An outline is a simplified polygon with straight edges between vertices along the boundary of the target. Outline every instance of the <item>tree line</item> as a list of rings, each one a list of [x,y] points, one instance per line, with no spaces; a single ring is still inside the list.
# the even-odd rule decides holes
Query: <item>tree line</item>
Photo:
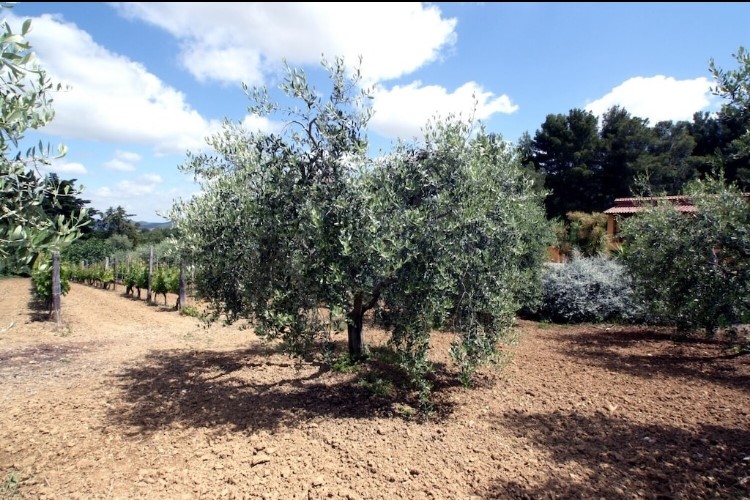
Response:
[[[615,106],[599,117],[583,109],[572,109],[566,114],[550,114],[534,135],[524,134],[519,142],[524,164],[537,175],[543,185],[550,193],[545,202],[548,218],[563,217],[570,211],[601,212],[612,206],[615,198],[637,195],[679,194],[687,183],[722,170],[727,181],[736,183],[743,189],[750,189],[750,155],[744,145],[750,122],[750,116],[735,106],[725,106],[716,114],[704,112],[695,113],[692,121],[662,121],[651,126],[647,119],[634,116],[623,108]]]

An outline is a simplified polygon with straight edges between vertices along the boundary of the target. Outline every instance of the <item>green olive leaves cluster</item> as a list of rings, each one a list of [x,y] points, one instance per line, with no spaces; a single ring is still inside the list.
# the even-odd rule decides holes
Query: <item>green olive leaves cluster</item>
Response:
[[[523,173],[514,148],[481,127],[454,117],[429,123],[419,143],[397,143],[389,153],[374,158],[368,157],[366,127],[371,114],[369,94],[360,88],[359,73],[348,73],[341,59],[329,64],[330,90],[324,94],[311,86],[301,71],[289,68],[282,89],[296,104],[286,108],[270,101],[264,89],[247,89],[252,113],[267,115],[282,123],[273,133],[252,132],[230,122],[208,142],[216,154],[190,155],[183,168],[201,182],[202,192],[191,200],[175,205],[174,216],[186,251],[197,268],[196,283],[200,294],[211,302],[215,318],[249,319],[260,336],[282,340],[292,353],[303,354],[317,347],[328,350],[336,332],[346,328],[351,358],[367,356],[363,325],[365,314],[371,311],[392,331],[391,342],[414,380],[426,390],[427,355],[430,332],[439,327],[456,332],[453,354],[467,382],[476,366],[495,355],[499,341],[509,334],[516,310],[537,298],[541,265],[550,234],[539,191]]]

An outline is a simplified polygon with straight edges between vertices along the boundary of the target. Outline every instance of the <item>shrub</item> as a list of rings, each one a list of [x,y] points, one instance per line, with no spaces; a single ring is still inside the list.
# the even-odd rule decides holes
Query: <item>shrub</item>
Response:
[[[77,240],[62,250],[61,255],[64,260],[71,263],[78,264],[82,261],[89,263],[101,262],[112,253],[112,246],[110,241],[94,237],[83,240]]]
[[[198,318],[202,317],[202,315],[200,311],[195,306],[191,305],[185,305],[180,312],[183,315]]]
[[[643,309],[634,296],[631,279],[626,268],[617,261],[602,257],[583,257],[576,255],[568,264],[548,264],[543,279],[543,302],[538,314],[543,318],[559,322],[570,322],[634,321],[643,318]]]
[[[609,249],[609,239],[607,233],[607,216],[602,213],[589,213],[578,211],[566,213],[567,222],[559,221],[553,226],[557,246],[561,254],[569,257],[575,252],[579,252],[587,257],[605,254]]]
[[[607,224],[607,216],[603,213],[590,213],[575,211],[566,213],[567,218],[570,222],[569,236],[570,240],[576,248],[580,250],[582,254],[589,257],[598,255],[606,252],[608,247]]]
[[[164,304],[167,305],[167,293],[179,293],[179,270],[164,268],[156,271],[153,276],[152,291],[155,295],[162,295],[164,298]]]
[[[53,296],[52,283],[52,266],[51,259],[39,265],[33,272],[32,275],[33,293],[38,299],[44,302],[45,306],[51,309]],[[69,292],[70,288],[69,280],[71,275],[70,269],[66,266],[62,265],[60,271],[60,279],[61,295],[65,295]]]
[[[696,209],[693,214],[683,214],[667,204],[651,208],[622,222],[622,233],[626,248],[624,260],[632,275],[638,292],[655,318],[662,323],[675,326],[685,335],[703,328],[708,335],[712,334],[719,328],[750,321],[750,205],[736,186],[726,186],[722,178],[693,182],[687,188],[686,194],[691,195]]]
[[[138,298],[141,298],[141,289],[148,289],[148,268],[141,264],[137,263],[132,265],[128,271],[124,274],[124,282],[126,286],[126,294],[131,295],[133,294],[133,290],[136,289]]]

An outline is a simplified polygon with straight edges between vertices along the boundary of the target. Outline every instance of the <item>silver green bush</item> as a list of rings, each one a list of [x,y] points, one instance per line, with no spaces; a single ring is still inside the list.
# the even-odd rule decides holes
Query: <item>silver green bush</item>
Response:
[[[543,279],[543,298],[539,314],[542,318],[558,322],[574,323],[585,322],[628,322],[642,320],[644,313],[643,308],[636,299],[633,291],[631,278],[626,267],[617,261],[604,257],[587,257],[575,256],[570,262],[565,264],[547,264]]]

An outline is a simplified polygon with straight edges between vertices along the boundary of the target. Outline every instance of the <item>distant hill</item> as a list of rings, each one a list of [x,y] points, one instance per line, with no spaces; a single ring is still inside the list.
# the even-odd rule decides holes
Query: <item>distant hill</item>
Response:
[[[136,221],[135,223],[139,225],[142,229],[146,229],[150,230],[158,228],[169,228],[173,225],[171,221],[161,222],[152,222]]]

